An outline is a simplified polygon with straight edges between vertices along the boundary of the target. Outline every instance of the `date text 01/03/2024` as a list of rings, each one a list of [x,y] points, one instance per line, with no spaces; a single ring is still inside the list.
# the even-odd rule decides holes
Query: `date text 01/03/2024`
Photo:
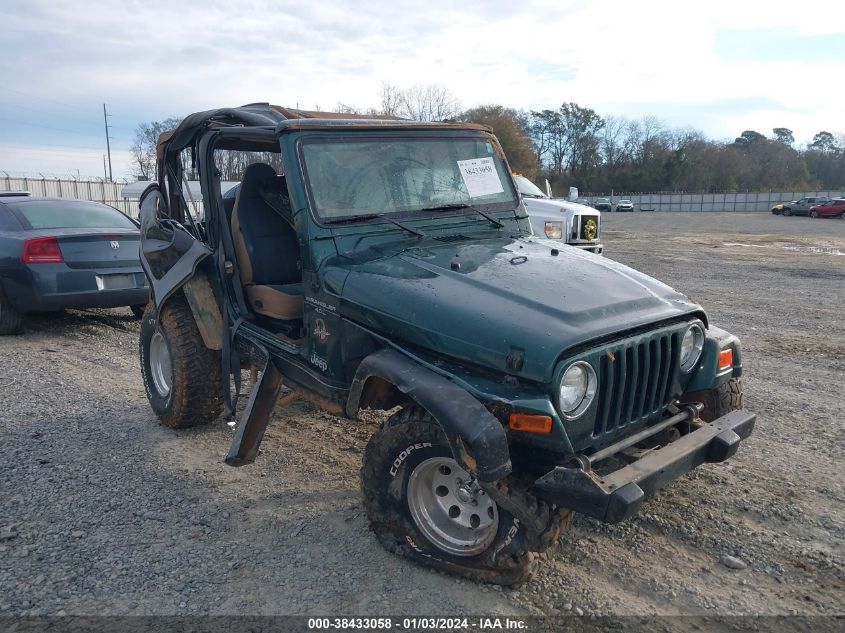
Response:
[[[308,623],[308,628],[314,630],[370,629],[375,630],[524,630],[528,627],[524,620],[516,618],[500,618],[496,617],[472,619],[466,618],[408,617],[396,621],[392,618],[309,618]]]

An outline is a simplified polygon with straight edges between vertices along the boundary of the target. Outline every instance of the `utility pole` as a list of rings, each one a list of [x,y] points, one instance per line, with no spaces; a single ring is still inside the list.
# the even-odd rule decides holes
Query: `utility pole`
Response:
[[[103,107],[104,121],[107,147],[108,159],[108,179],[111,183],[112,179],[112,167],[110,149],[109,126],[107,118],[106,106],[104,102]]]
[[[108,174],[106,168],[106,155],[103,155],[104,178],[104,180],[108,179]]]

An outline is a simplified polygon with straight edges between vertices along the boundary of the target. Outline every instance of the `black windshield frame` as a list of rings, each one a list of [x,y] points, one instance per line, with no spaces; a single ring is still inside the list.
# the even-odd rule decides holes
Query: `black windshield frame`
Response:
[[[481,132],[468,133],[463,131],[438,130],[435,134],[429,131],[415,130],[411,132],[403,130],[401,134],[378,131],[354,131],[350,130],[341,132],[305,134],[296,139],[295,146],[298,165],[301,175],[311,217],[317,226],[324,228],[333,228],[339,224],[354,225],[356,216],[361,216],[360,223],[370,223],[384,221],[386,215],[396,219],[432,219],[445,216],[476,214],[471,208],[480,208],[488,212],[515,211],[520,203],[519,195],[510,173],[510,169],[499,144],[494,136]],[[469,205],[465,208],[448,207],[434,210],[440,205],[433,203],[426,208],[385,212],[381,210],[367,213],[357,213],[332,217],[320,215],[308,170],[308,165],[303,152],[304,147],[312,143],[352,143],[417,141],[482,141],[493,145],[492,156],[499,166],[504,193],[508,193],[510,197],[507,201],[488,203],[482,202]]]

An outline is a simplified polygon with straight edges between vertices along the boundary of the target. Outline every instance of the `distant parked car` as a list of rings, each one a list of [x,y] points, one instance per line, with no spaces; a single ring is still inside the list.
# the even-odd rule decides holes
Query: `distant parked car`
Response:
[[[138,226],[132,219],[110,206],[96,202],[26,196],[0,198],[0,335],[13,333],[19,329],[24,313],[52,311],[68,308],[116,307],[129,306],[136,316],[140,316],[149,298],[149,290],[139,257],[140,236]]]
[[[625,199],[620,199],[617,203],[615,208],[616,212],[634,212],[634,206],[631,200]]]
[[[600,212],[586,205],[559,199],[551,199],[528,179],[519,175],[514,175],[514,180],[525,205],[534,234],[549,239],[558,240],[568,245],[599,254],[602,253],[603,247],[600,240]]]
[[[612,212],[612,204],[608,198],[597,198],[592,206],[599,211]]]
[[[810,209],[813,206],[829,202],[831,198],[825,197],[804,197],[797,200],[782,203],[772,208],[772,213],[786,216],[797,215],[809,215]]]
[[[826,217],[839,217],[845,219],[845,198],[835,198],[827,202],[810,207],[809,214],[811,218]]]

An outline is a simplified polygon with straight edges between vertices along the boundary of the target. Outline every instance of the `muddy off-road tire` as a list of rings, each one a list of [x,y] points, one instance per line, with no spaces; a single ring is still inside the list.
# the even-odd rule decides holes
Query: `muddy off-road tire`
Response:
[[[560,534],[571,522],[572,515],[569,511],[550,508],[526,492],[527,487],[517,487],[510,477],[498,483],[509,487],[512,495],[519,495],[520,505],[549,518],[542,540],[543,545],[532,551],[525,525],[494,502],[487,493],[470,484],[471,478],[455,461],[442,430],[421,408],[409,407],[392,416],[386,426],[374,434],[366,447],[361,474],[364,503],[371,527],[381,544],[389,551],[417,562],[479,581],[511,586],[529,580],[539,566],[541,554],[556,546]]]
[[[728,381],[716,389],[689,393],[683,396],[682,402],[700,402],[704,404],[704,410],[700,417],[705,421],[710,422],[734,410],[743,409],[743,389],[741,377]]]
[[[141,369],[147,396],[153,410],[164,425],[174,428],[187,428],[211,422],[221,414],[223,389],[220,353],[205,347],[186,299],[180,292],[168,299],[162,309],[157,322],[154,303],[148,304],[141,323],[139,347]]]
[[[2,286],[0,286],[0,335],[14,334],[20,331],[22,320],[21,314],[14,309],[6,297],[3,290]]]

